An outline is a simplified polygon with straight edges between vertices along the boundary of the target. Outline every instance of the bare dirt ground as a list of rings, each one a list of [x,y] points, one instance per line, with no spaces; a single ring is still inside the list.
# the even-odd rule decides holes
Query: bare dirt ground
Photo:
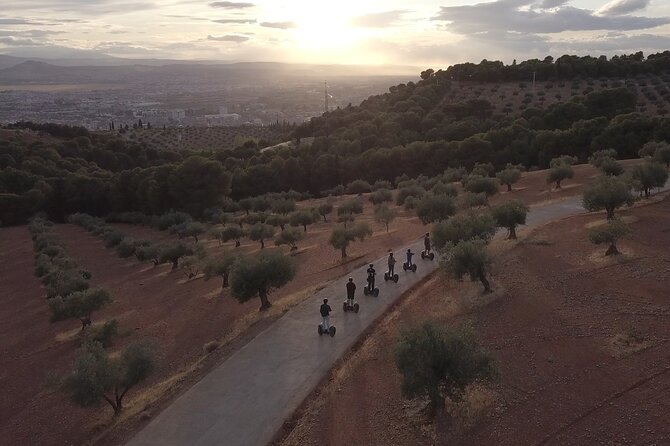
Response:
[[[64,321],[51,324],[43,290],[33,274],[32,244],[26,227],[0,228],[0,286],[2,334],[0,338],[1,364],[0,382],[4,391],[0,404],[0,444],[39,444],[44,445],[81,444],[88,440],[97,444],[115,444],[128,436],[183,389],[189,386],[293,304],[309,296],[314,287],[347,274],[351,269],[421,236],[426,229],[417,218],[401,210],[388,232],[372,220],[372,205],[366,201],[365,212],[360,220],[369,222],[375,230],[374,236],[364,242],[350,245],[348,262],[341,263],[339,253],[327,244],[333,223],[320,223],[310,226],[297,254],[298,276],[289,285],[270,296],[275,305],[268,314],[259,315],[256,299],[242,305],[231,298],[227,290],[221,291],[219,278],[206,282],[200,275],[189,282],[181,271],[171,271],[168,265],[157,266],[118,257],[113,249],[107,249],[99,239],[72,225],[60,225],[56,229],[79,264],[93,273],[92,286],[102,286],[113,294],[115,303],[93,316],[94,324],[116,317],[125,332],[112,349],[120,349],[133,339],[154,338],[160,343],[157,371],[147,383],[129,394],[125,416],[112,422],[109,407],[103,406],[95,410],[80,409],[67,402],[66,397],[48,385],[51,374],[64,374],[70,369],[78,346],[78,321]],[[525,174],[512,193],[503,193],[493,199],[492,203],[518,198],[530,204],[576,196],[597,172],[591,166],[576,166],[574,179],[565,182],[563,190],[551,191],[545,180],[545,171]],[[144,227],[118,224],[114,226],[133,236],[157,241],[175,238],[167,233]],[[230,242],[223,246],[205,236],[202,242],[211,256],[233,247]],[[212,340],[228,346],[206,356],[203,352],[203,346]],[[260,245],[244,239],[240,252],[258,252]],[[269,241],[266,249],[277,249]],[[300,205],[315,205],[316,201]]]
[[[277,442],[284,445],[390,444],[399,445],[448,444],[494,445],[545,444],[668,444],[670,440],[670,404],[666,395],[670,386],[670,350],[667,335],[670,328],[668,290],[670,280],[670,197],[658,203],[625,211],[633,233],[618,245],[625,255],[617,259],[605,259],[603,246],[593,246],[588,240],[586,227],[603,218],[602,214],[568,218],[523,235],[521,242],[497,242],[493,274],[495,293],[482,297],[478,283],[458,283],[437,273],[425,285],[412,294],[338,367],[281,433]],[[501,380],[492,387],[473,386],[466,403],[455,408],[452,420],[441,420],[437,429],[425,418],[419,402],[404,400],[400,393],[400,377],[393,362],[393,348],[399,329],[430,318],[451,325],[470,322],[478,332],[482,342],[497,359]]]

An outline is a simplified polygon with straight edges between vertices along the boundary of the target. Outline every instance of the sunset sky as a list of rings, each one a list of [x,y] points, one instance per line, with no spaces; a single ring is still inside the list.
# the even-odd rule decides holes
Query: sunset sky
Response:
[[[130,58],[201,59],[235,61],[271,61],[350,64],[384,64],[426,66],[443,66],[457,62],[499,59],[507,62],[548,55],[558,56],[567,53],[601,55],[642,50],[646,53],[670,49],[670,0],[614,0],[609,2],[593,0],[501,0],[485,3],[462,0],[341,0],[330,2],[311,0],[277,1],[273,0],[223,1],[181,0],[18,0],[4,3],[0,11],[0,53],[34,57],[86,57],[102,54]]]

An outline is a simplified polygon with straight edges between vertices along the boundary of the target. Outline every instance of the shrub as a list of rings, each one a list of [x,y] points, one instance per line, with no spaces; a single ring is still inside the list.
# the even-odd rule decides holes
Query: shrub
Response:
[[[356,180],[349,183],[346,187],[346,194],[359,194],[371,192],[372,188],[370,184],[363,180]]]
[[[337,210],[337,216],[344,215],[348,215],[352,216],[355,214],[359,214],[363,213],[363,204],[358,199],[354,198],[348,200],[339,206]]]
[[[287,199],[278,199],[273,201],[271,206],[272,212],[283,215],[286,215],[294,211],[295,211],[296,205],[295,201]]]
[[[420,198],[427,192],[423,188],[417,185],[409,185],[399,189],[396,199],[396,205],[400,206],[404,205],[406,200],[409,197]]]
[[[126,236],[123,232],[112,230],[104,234],[103,238],[105,242],[105,246],[108,248],[112,248],[117,246],[123,241]]]
[[[393,201],[393,197],[391,191],[387,189],[378,189],[369,196],[369,200],[374,204],[377,205],[385,202],[389,202]]]
[[[373,184],[372,188],[373,192],[381,189],[385,189],[389,190],[393,189],[393,185],[390,181],[382,180],[378,180]]]
[[[430,190],[431,193],[435,195],[443,195],[451,197],[457,197],[459,192],[455,184],[450,184],[439,181],[440,182],[436,182]]]
[[[166,230],[169,228],[192,220],[191,216],[183,212],[169,212],[162,215],[156,220],[155,224],[158,229],[162,230]]]
[[[600,164],[600,169],[604,175],[611,176],[618,176],[624,173],[624,168],[619,162],[612,158],[605,158]]]
[[[56,270],[48,275],[47,298],[51,299],[59,296],[64,298],[74,293],[88,289],[89,285],[88,280],[83,277],[83,272],[76,270]]]
[[[476,193],[468,192],[463,195],[461,203],[462,207],[467,208],[465,209],[487,206],[488,204],[488,198],[487,194],[483,192],[481,193]]]
[[[135,254],[136,258],[140,261],[151,261],[156,267],[160,262],[160,246],[157,244],[149,244],[145,246],[140,246],[136,247]]]
[[[206,263],[204,269],[205,280],[207,281],[214,277],[219,276],[222,280],[222,288],[229,287],[229,275],[235,262],[239,259],[239,255],[231,252],[226,252],[221,256],[213,258],[209,258]]]
[[[611,159],[616,159],[618,155],[616,150],[612,149],[607,149],[605,150],[600,150],[595,152],[590,156],[588,160],[590,164],[597,168],[600,168],[602,163],[606,160]]]
[[[471,171],[471,175],[478,175],[484,177],[489,177],[493,175],[495,171],[494,166],[490,163],[476,163]]]
[[[180,258],[193,254],[193,250],[182,243],[176,242],[166,242],[159,245],[158,252],[159,263],[172,263],[172,270],[176,270],[178,267]]]
[[[552,166],[549,171],[547,177],[547,183],[555,183],[556,189],[561,189],[561,183],[566,179],[572,178],[574,176],[574,172],[570,164],[558,164]]]
[[[89,342],[98,342],[105,348],[109,347],[112,343],[113,339],[119,334],[119,325],[117,319],[113,319],[100,326],[93,326],[84,332],[84,343]]]
[[[402,330],[395,347],[395,361],[402,378],[402,394],[407,398],[425,397],[429,398],[432,413],[443,411],[447,397],[455,401],[460,400],[467,386],[477,381],[489,381],[495,378],[496,371],[492,357],[479,346],[472,330],[462,327],[456,330],[449,330],[432,322],[426,322],[420,326]]]

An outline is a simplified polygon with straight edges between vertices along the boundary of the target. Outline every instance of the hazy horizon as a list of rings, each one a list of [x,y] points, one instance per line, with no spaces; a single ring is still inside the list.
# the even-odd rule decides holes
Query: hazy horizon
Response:
[[[463,0],[420,0],[409,3],[397,0],[360,2],[345,0],[331,6],[303,0],[273,2],[269,0],[248,1],[154,0],[105,0],[94,2],[79,0],[26,0],[5,6],[0,14],[0,53],[22,57],[43,58],[103,58],[107,55],[127,59],[162,59],[224,63],[245,62],[273,62],[352,65],[443,66],[468,61],[477,62],[485,58],[508,62],[548,55],[577,54],[608,55],[640,51],[655,52],[670,48],[670,3],[659,0],[535,0],[501,0],[490,2]]]

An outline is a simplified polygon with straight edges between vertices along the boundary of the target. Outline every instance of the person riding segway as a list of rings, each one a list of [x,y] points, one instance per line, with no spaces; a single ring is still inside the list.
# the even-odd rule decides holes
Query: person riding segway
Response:
[[[389,251],[388,262],[388,268],[389,268],[388,272],[384,272],[384,277],[385,281],[392,280],[397,283],[399,279],[399,277],[394,271],[396,260],[394,257],[392,250],[390,253]]]
[[[422,259],[426,259],[427,258],[430,260],[434,260],[434,254],[431,250],[431,242],[429,233],[426,233],[424,237],[424,251],[422,251],[421,255]]]
[[[379,294],[379,289],[375,287],[375,280],[376,272],[372,263],[367,270],[367,285],[364,289],[364,295],[372,295],[376,298]]]
[[[344,312],[353,311],[358,314],[359,308],[359,304],[354,302],[356,286],[354,282],[353,283],[353,278],[350,277],[346,285],[347,293],[347,300],[343,303],[343,308]]]
[[[320,307],[320,314],[322,318],[322,323],[318,327],[318,334],[320,335],[325,334],[329,334],[332,338],[335,334],[336,330],[334,326],[330,326],[329,319],[329,315],[332,310],[328,303],[328,299],[324,297],[323,303]]]
[[[405,271],[410,270],[413,272],[416,272],[417,266],[417,265],[412,263],[412,258],[414,254],[411,250],[411,248],[408,248],[406,254],[406,261],[403,265],[403,268]]]

